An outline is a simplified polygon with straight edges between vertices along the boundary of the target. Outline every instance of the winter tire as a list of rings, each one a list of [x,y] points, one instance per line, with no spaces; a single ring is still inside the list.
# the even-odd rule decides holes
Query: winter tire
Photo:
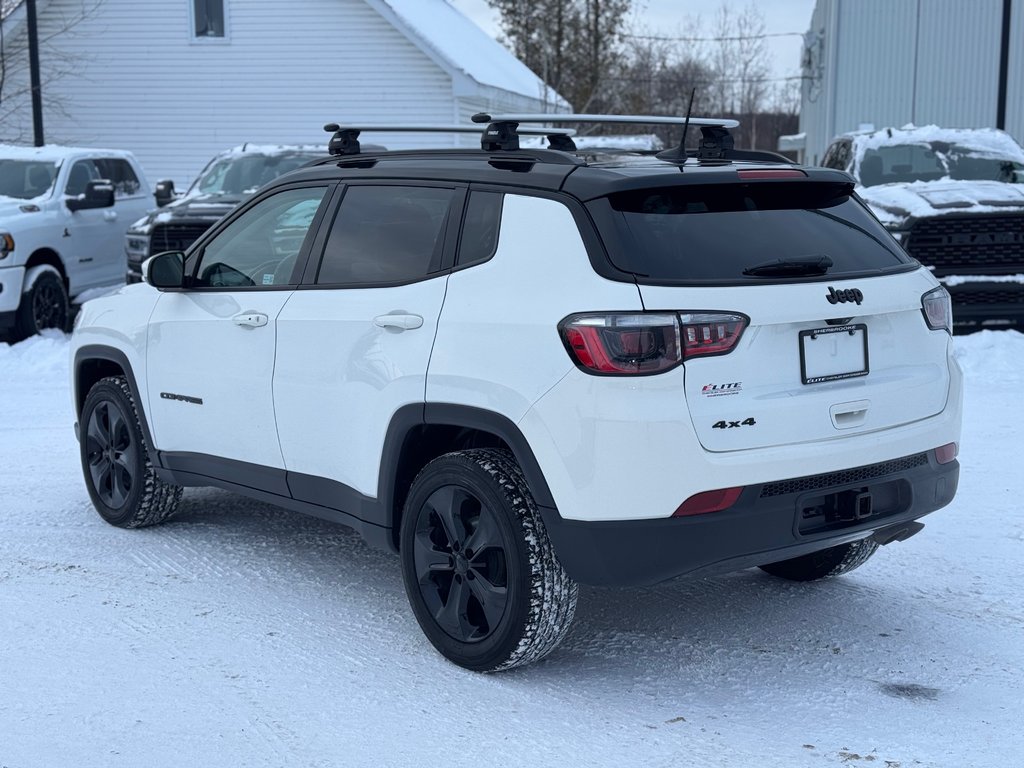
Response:
[[[163,523],[175,513],[183,488],[163,482],[156,474],[151,464],[131,391],[124,376],[103,378],[91,388],[85,401],[80,420],[80,453],[85,482],[94,506],[103,519],[114,526],[125,528],[137,528]]]
[[[63,331],[67,331],[70,311],[67,289],[59,275],[52,271],[44,271],[38,276],[30,289],[22,297],[16,316],[15,337],[26,338],[50,327]]]
[[[806,555],[761,566],[762,570],[772,575],[794,581],[809,581],[843,575],[863,565],[878,549],[878,544],[870,539],[861,540],[836,546]]]
[[[568,633],[575,611],[579,588],[558,563],[525,478],[514,458],[506,450],[476,449],[446,454],[428,464],[414,480],[406,502],[400,530],[401,560],[406,592],[420,626],[434,647],[451,662],[474,671],[499,671],[531,663],[550,653]]]

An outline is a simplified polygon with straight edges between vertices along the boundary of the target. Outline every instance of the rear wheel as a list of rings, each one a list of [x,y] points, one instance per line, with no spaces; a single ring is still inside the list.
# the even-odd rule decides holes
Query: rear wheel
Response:
[[[49,270],[39,274],[29,291],[22,295],[16,318],[15,336],[19,338],[26,338],[46,329],[53,328],[63,331],[67,330],[70,311],[67,291],[63,281],[57,273]]]
[[[150,462],[130,388],[124,376],[102,378],[89,392],[82,410],[80,425],[80,453],[85,483],[96,510],[105,521],[118,527],[135,528],[162,523],[174,514],[182,494],[182,487],[166,483],[157,476]]]
[[[877,550],[879,545],[871,539],[863,539],[858,541],[840,545],[795,558],[760,566],[762,570],[772,575],[794,581],[809,581],[843,575],[863,565]]]
[[[511,454],[504,450],[477,449],[447,454],[429,463],[415,479],[406,502],[400,533],[402,572],[408,597],[421,628],[438,651],[455,664],[476,671],[497,671],[532,663],[552,651],[567,634],[575,612],[578,589],[557,560],[523,474]]]

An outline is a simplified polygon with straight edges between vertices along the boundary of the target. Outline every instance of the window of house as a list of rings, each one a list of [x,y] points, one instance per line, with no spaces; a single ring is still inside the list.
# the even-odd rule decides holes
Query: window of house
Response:
[[[352,186],[346,192],[332,226],[316,281],[320,285],[367,285],[409,282],[423,278],[440,268],[448,213],[455,191],[451,189],[427,187],[377,186]]]
[[[226,0],[190,0],[193,8],[193,34],[195,38],[203,39],[210,38],[226,38]]]

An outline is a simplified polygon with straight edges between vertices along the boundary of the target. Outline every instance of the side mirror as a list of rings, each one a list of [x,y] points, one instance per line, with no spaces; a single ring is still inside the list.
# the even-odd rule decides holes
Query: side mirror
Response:
[[[80,210],[105,208],[112,207],[115,202],[115,196],[114,185],[108,180],[92,180],[87,183],[84,193],[74,197],[69,197],[66,201],[67,208],[73,212]]]
[[[173,180],[165,179],[157,182],[155,186],[154,196],[157,207],[163,207],[175,199],[175,189]]]
[[[145,282],[159,289],[182,288],[184,284],[184,272],[185,254],[180,251],[169,251],[154,255],[146,260],[142,266],[142,272]]]

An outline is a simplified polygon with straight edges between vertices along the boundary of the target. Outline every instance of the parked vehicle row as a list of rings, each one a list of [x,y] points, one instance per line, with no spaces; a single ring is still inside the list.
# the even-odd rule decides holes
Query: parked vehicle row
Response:
[[[284,145],[259,146],[247,144],[214,156],[184,195],[175,195],[173,181],[159,181],[152,191],[136,158],[127,151],[49,146],[34,149],[0,144],[0,337],[26,337],[46,328],[67,329],[74,301],[91,291],[139,281],[141,260],[160,251],[186,249],[215,222],[271,180],[323,154],[319,148]]]

